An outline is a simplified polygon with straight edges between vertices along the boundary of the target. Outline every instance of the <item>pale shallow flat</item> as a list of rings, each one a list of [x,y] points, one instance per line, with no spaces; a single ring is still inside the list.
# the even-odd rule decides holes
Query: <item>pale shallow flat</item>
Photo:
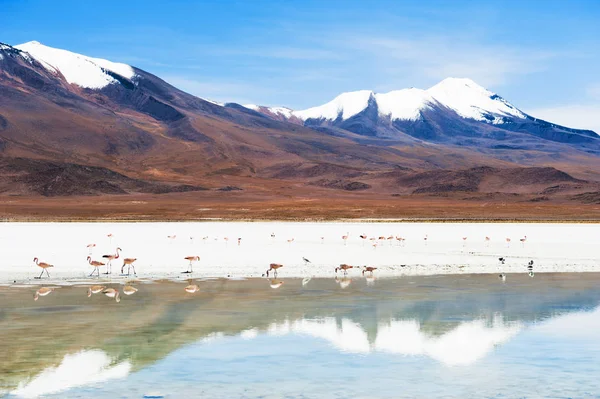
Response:
[[[96,244],[91,256],[95,260],[103,261],[102,255],[115,253],[117,247],[122,248],[121,257],[113,262],[112,275],[101,275],[99,280],[125,281],[128,277],[120,276],[121,258],[138,258],[135,263],[138,278],[147,280],[216,277],[261,277],[272,262],[285,265],[279,270],[278,277],[330,277],[335,275],[334,270],[341,263],[362,267],[367,265],[379,268],[375,273],[377,277],[465,273],[525,273],[527,263],[533,259],[535,273],[600,271],[599,224],[473,223],[364,223],[218,222],[184,223],[0,223],[0,241],[2,253],[0,284],[40,284],[35,278],[42,271],[32,261],[34,257],[55,266],[49,270],[51,278],[41,278],[56,284],[84,283],[93,269],[87,262],[88,244]],[[189,265],[184,256],[201,256],[192,275],[181,274]],[[360,270],[352,269],[348,275],[360,275]],[[498,261],[499,257],[507,258],[504,266]],[[402,242],[395,237],[402,237],[406,240]]]

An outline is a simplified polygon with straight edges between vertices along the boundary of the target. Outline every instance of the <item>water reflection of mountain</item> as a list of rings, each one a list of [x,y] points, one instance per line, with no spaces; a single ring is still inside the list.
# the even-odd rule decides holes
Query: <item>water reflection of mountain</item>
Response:
[[[304,289],[299,280],[288,280],[282,288],[273,291],[265,280],[231,281],[219,280],[200,283],[201,292],[186,295],[183,284],[169,283],[138,285],[139,292],[118,304],[108,298],[95,295],[87,299],[85,287],[64,287],[34,303],[31,290],[2,288],[0,294],[3,307],[0,311],[0,353],[4,353],[5,361],[0,363],[0,391],[12,391],[20,385],[24,387],[44,370],[62,365],[66,355],[72,356],[83,351],[101,350],[110,360],[101,370],[125,364],[133,371],[154,363],[182,346],[216,334],[239,335],[249,338],[261,333],[300,333],[320,337],[341,349],[359,352],[381,351],[406,355],[424,355],[446,364],[463,364],[475,361],[496,345],[509,339],[530,323],[560,314],[596,307],[600,300],[599,276],[595,274],[573,275],[510,276],[505,285],[494,276],[419,277],[377,281],[368,287],[363,280],[357,279],[343,291],[333,280],[313,279]]]

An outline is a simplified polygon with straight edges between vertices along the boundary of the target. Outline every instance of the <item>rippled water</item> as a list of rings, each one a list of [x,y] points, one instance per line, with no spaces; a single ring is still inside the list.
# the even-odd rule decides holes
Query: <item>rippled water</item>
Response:
[[[193,295],[183,290],[189,282],[134,281],[131,285],[139,290],[132,295],[123,295],[123,285],[112,285],[121,293],[119,302],[100,293],[88,295],[88,286],[53,287],[49,294],[33,299],[40,286],[0,287],[0,393],[12,397],[128,397],[297,398],[499,397],[600,397],[600,307],[600,274],[562,274],[510,275],[505,283],[493,275],[430,276],[389,279],[312,279],[304,286],[301,279],[284,279],[284,284],[262,279],[192,281],[200,287]]]

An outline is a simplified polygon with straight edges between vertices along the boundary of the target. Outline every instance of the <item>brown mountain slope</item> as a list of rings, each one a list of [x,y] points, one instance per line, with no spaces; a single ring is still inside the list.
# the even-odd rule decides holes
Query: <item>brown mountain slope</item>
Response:
[[[549,190],[543,196],[563,201],[568,192],[574,202],[589,201],[589,197],[573,197],[598,190],[591,180],[600,179],[597,156],[565,147],[563,152],[479,149],[458,145],[427,142],[408,136],[395,140],[370,138],[337,128],[315,129],[269,118],[256,112],[234,106],[223,107],[182,92],[153,75],[138,69],[132,80],[113,74],[115,82],[99,90],[86,89],[68,83],[60,73],[54,73],[13,47],[0,47],[0,195],[10,195],[13,202],[19,196],[144,195],[168,193],[164,198],[171,200],[182,192],[209,189],[197,198],[245,198],[269,202],[283,199],[334,198],[347,195],[388,201],[392,195],[435,195],[467,192],[480,195],[499,192],[533,195]],[[525,168],[555,166],[574,177],[553,169]],[[194,198],[189,192],[184,198]]]

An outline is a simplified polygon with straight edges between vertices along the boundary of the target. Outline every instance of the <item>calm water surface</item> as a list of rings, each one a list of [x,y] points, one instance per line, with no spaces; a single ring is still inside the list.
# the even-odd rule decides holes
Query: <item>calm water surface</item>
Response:
[[[201,289],[193,294],[185,293],[186,282],[132,282],[137,291],[132,295],[123,295],[123,285],[112,285],[121,292],[120,303],[100,293],[88,296],[88,285],[56,287],[51,293],[33,300],[37,287],[0,287],[0,397],[110,398],[179,397],[240,398],[367,398],[440,397],[449,398],[580,397],[600,398],[600,274],[536,274],[534,278],[524,275],[509,275],[505,283],[495,275],[434,276],[391,279],[312,279],[304,286],[301,279],[283,279],[280,288],[271,288],[271,281],[262,279],[193,281]]]

